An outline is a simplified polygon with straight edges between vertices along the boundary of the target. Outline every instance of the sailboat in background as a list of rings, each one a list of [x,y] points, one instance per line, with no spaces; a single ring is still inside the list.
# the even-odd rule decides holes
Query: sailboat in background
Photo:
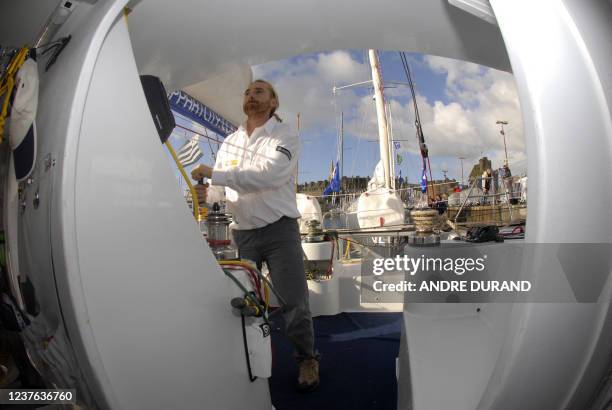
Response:
[[[357,204],[357,218],[360,228],[379,228],[404,224],[404,206],[399,195],[393,188],[391,170],[390,139],[380,66],[377,50],[371,49],[368,52],[372,75],[378,124],[379,145],[384,185],[373,184],[372,188],[360,195]]]
[[[414,124],[422,165],[418,185],[407,188],[406,202],[402,200],[402,187],[396,188],[395,164],[393,148],[399,149],[399,143],[392,138],[390,104],[385,103],[383,80],[377,50],[369,49],[368,53],[371,70],[378,127],[380,159],[367,186],[367,190],[357,196],[340,193],[341,184],[330,176],[329,183],[323,195],[339,193],[340,206],[335,206],[323,216],[323,226],[330,228],[345,228],[352,231],[363,229],[382,228],[386,230],[398,230],[413,229],[409,209],[419,209],[440,208],[444,214],[438,223],[439,227],[447,229],[476,224],[507,225],[524,223],[526,216],[526,204],[511,204],[512,190],[508,191],[507,184],[501,184],[503,189],[490,193],[483,204],[484,194],[479,188],[481,179],[473,180],[469,190],[463,191],[456,181],[437,183],[433,180],[428,148],[425,139],[417,102],[414,84],[407,58],[404,52],[399,53],[410,90],[414,108]],[[338,156],[342,165],[343,149],[343,117],[341,117],[340,148]],[[365,83],[361,82],[356,84],[339,87],[334,87],[334,93],[338,90]],[[490,185],[494,185],[491,179]]]
[[[373,176],[369,182],[366,191],[353,198],[347,195],[341,195],[342,200],[339,207],[334,208],[325,214],[323,218],[323,226],[333,228],[345,228],[349,230],[370,229],[374,228],[395,229],[403,227],[407,221],[405,205],[395,187],[395,176],[393,160],[393,147],[387,111],[389,107],[385,102],[379,56],[377,50],[369,49],[368,55],[371,71],[378,128],[378,137],[380,160],[374,169]],[[328,195],[335,191],[340,194],[342,175],[335,172],[323,195]],[[339,156],[341,165],[343,157],[343,117],[341,117],[340,147]],[[341,87],[334,87],[334,92],[350,86]],[[335,171],[343,167],[336,162]]]

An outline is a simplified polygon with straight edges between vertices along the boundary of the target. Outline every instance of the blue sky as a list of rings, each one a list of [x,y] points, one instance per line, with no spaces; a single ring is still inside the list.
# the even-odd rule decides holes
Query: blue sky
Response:
[[[274,84],[281,98],[278,112],[285,121],[296,125],[299,112],[301,142],[299,182],[327,179],[330,163],[337,159],[340,112],[345,114],[344,175],[371,176],[379,157],[377,122],[372,87],[366,85],[338,91],[335,96],[332,92],[333,87],[371,80],[371,72],[366,50],[337,50],[298,56],[253,67],[253,78],[263,78]],[[494,168],[503,165],[504,152],[503,141],[495,121],[499,119],[509,121],[506,131],[509,162],[514,175],[527,171],[519,103],[513,75],[462,61],[413,53],[406,53],[415,85],[419,109],[426,141],[429,148],[433,177],[438,179],[443,177],[442,170],[447,170],[449,178],[461,178],[460,156],[465,157],[464,166],[465,175],[483,154],[492,159]],[[379,51],[383,81],[389,88],[385,88],[385,99],[391,103],[393,138],[400,141],[401,147],[398,152],[403,158],[402,164],[396,166],[409,181],[416,182],[420,175],[421,162],[415,135],[412,99],[408,86],[391,86],[391,82],[407,82],[398,52]],[[177,128],[174,139],[176,148],[191,135]],[[204,141],[200,146],[205,155],[202,162],[210,164],[213,160],[210,156],[211,146]],[[193,128],[193,124],[183,122],[179,117],[177,123]]]

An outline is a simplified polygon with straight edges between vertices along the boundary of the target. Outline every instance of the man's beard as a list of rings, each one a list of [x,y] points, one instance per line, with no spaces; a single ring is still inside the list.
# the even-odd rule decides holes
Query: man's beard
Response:
[[[253,113],[257,113],[263,110],[263,104],[256,102],[250,101],[243,105],[243,111],[248,115]]]

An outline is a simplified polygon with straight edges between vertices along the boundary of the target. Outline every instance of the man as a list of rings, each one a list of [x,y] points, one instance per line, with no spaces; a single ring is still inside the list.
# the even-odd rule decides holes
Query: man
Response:
[[[299,153],[299,141],[297,135],[274,114],[279,105],[278,96],[271,84],[262,80],[256,80],[245,90],[243,106],[247,119],[237,131],[227,137],[218,151],[214,169],[201,164],[191,172],[194,179],[211,178],[211,186],[203,185],[196,186],[199,201],[211,203],[224,199],[234,218],[233,236],[242,258],[252,260],[261,268],[262,261],[267,263],[274,286],[286,303],[283,314],[286,334],[294,345],[296,358],[299,364],[298,388],[302,391],[310,391],[316,388],[319,382],[318,354],[314,351],[314,334],[308,299],[308,290],[304,268],[300,234],[297,219],[301,216],[297,208],[294,181]]]
[[[437,194],[436,197],[434,204],[434,208],[437,210],[439,215],[442,215],[447,209],[447,201],[444,200],[440,194]]]
[[[504,187],[507,197],[509,203],[513,204],[517,203],[516,202],[513,197],[513,189],[512,185],[513,181],[511,172],[509,168],[508,164],[504,164],[502,168],[502,175]]]
[[[483,204],[488,204],[488,197],[491,186],[491,181],[492,177],[491,176],[492,174],[491,169],[488,169],[483,172],[482,177],[482,181],[483,199],[482,197]]]

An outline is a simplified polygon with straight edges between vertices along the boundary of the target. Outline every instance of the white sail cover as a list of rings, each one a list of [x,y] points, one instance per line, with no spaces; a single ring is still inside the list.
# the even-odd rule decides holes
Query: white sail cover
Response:
[[[319,203],[315,197],[299,193],[297,193],[296,198],[298,210],[300,213],[301,217],[299,221],[300,227],[300,232],[306,232],[306,222],[310,220],[316,220],[322,223],[322,212]]]
[[[404,206],[399,196],[395,191],[384,188],[375,188],[377,189],[367,191],[359,196],[357,207],[357,217],[360,228],[371,228],[404,224]]]
[[[374,170],[374,174],[368,183],[368,190],[374,190],[385,186],[384,170],[382,160],[379,160]]]

